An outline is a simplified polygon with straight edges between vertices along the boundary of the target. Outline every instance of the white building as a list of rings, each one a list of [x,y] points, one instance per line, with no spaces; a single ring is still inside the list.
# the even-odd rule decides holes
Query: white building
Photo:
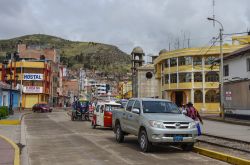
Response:
[[[250,46],[247,46],[240,49],[225,56],[224,57],[224,106],[226,114],[231,115],[229,114],[246,115],[250,115]]]

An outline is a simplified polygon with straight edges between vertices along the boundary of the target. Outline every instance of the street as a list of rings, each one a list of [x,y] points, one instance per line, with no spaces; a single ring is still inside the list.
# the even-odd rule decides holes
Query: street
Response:
[[[97,165],[106,164],[110,165],[125,164],[169,164],[204,164],[227,164],[213,159],[191,152],[185,152],[173,147],[156,147],[152,153],[146,154],[140,152],[136,137],[132,136],[126,137],[124,144],[119,144],[115,142],[114,135],[111,129],[102,128],[92,129],[89,122],[85,121],[82,122],[78,121],[71,121],[70,118],[65,111],[59,111],[49,113],[34,113],[24,116],[24,126],[25,130],[26,144],[29,165],[54,165],[58,164],[63,165],[74,165],[93,164]]]

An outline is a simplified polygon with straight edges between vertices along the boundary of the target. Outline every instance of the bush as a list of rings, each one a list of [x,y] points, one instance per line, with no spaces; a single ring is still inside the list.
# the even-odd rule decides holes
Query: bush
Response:
[[[8,107],[6,106],[1,106],[0,109],[0,118],[4,118],[8,116]]]

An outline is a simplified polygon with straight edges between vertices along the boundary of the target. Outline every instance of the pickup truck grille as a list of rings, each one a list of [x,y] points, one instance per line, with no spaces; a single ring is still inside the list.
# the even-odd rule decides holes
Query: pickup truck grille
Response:
[[[177,136],[188,137],[192,137],[192,134],[164,134],[164,137],[172,137]]]
[[[189,126],[189,122],[163,122],[163,123],[165,127],[165,128],[172,129],[187,129]]]

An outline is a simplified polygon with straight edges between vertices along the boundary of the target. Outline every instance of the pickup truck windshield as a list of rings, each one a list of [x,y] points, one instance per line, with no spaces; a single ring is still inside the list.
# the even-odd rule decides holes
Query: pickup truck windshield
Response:
[[[164,101],[142,101],[143,111],[143,113],[170,113],[179,114],[181,113],[178,107],[174,104],[170,102]]]

